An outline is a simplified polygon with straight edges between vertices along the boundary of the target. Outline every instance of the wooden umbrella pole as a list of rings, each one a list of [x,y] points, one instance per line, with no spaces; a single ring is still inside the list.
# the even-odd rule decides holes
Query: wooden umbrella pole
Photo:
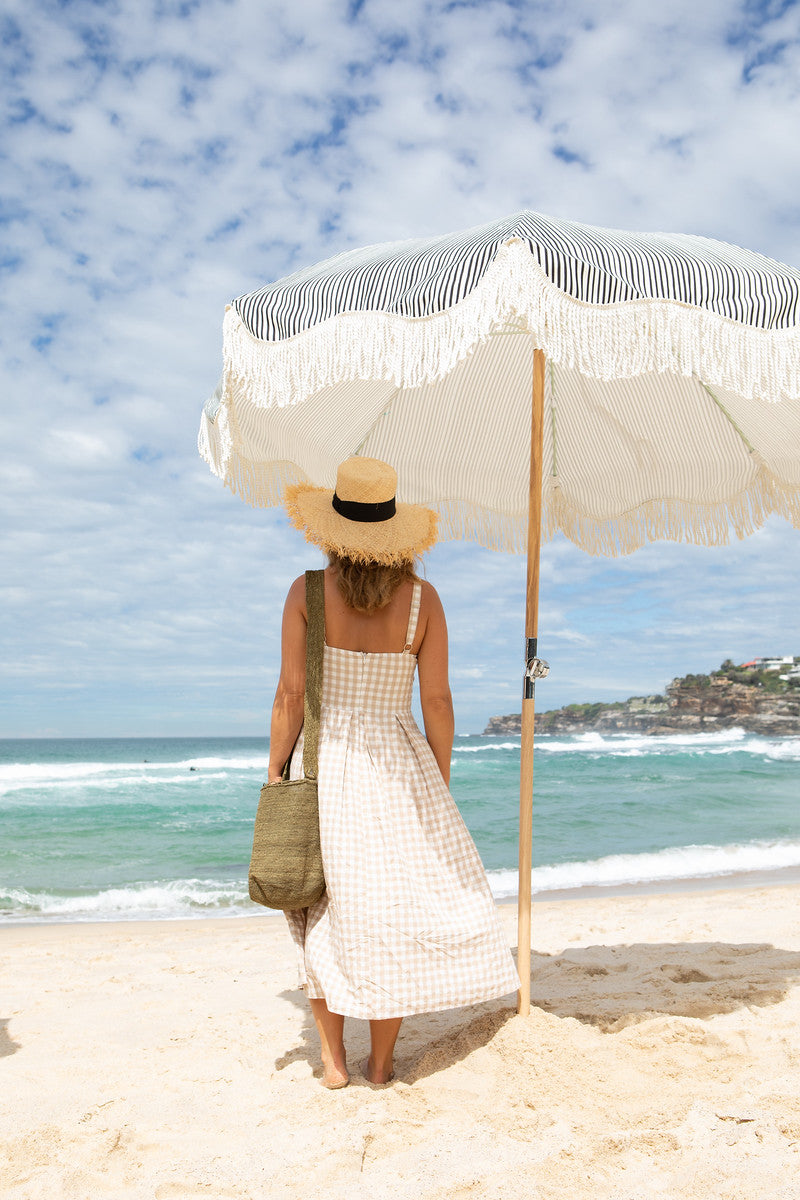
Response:
[[[530,1008],[532,826],[533,806],[534,726],[535,709],[534,682],[526,676],[522,705],[520,791],[518,934],[518,967],[521,986],[518,995],[518,1013],[526,1017]],[[533,366],[531,439],[527,554],[526,619],[526,663],[536,657],[542,502],[542,466],[545,357],[543,350],[535,349]]]

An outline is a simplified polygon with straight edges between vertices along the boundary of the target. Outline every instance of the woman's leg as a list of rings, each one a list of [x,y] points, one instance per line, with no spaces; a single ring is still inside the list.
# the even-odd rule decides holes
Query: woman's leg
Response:
[[[329,1012],[325,999],[310,999],[310,1005],[320,1039],[323,1065],[323,1085],[332,1089],[343,1087],[349,1082],[343,1038],[344,1016]]]
[[[402,1022],[402,1017],[370,1021],[371,1052],[363,1067],[365,1077],[374,1084],[385,1084],[393,1077],[393,1052]]]

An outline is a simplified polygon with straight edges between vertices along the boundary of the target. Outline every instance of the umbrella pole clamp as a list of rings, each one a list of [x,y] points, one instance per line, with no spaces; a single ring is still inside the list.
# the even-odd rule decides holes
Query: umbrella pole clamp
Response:
[[[524,678],[524,699],[533,699],[535,695],[535,680],[546,678],[550,672],[550,665],[544,660],[539,658],[537,654],[537,637],[526,638],[526,666]]]

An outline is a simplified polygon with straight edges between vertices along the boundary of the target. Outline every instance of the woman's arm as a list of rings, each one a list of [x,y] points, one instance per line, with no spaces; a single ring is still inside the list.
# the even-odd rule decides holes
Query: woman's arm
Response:
[[[427,620],[423,637],[418,653],[418,665],[421,703],[426,737],[445,781],[449,784],[452,749],[454,733],[454,718],[452,698],[448,678],[448,646],[446,621],[440,599],[434,588],[427,583],[423,585]]]
[[[303,723],[304,711],[305,671],[307,620],[305,605],[305,579],[303,575],[291,585],[283,612],[281,671],[272,710],[268,782],[272,783],[280,780],[284,766],[290,756]]]

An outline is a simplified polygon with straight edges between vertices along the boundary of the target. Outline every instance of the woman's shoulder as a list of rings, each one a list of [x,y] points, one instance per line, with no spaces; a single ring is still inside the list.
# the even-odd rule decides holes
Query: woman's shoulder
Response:
[[[428,581],[424,579],[420,579],[421,588],[420,609],[422,615],[424,616],[443,613],[443,608],[441,600],[435,587]]]
[[[305,573],[296,578],[291,584],[287,593],[285,605],[286,609],[299,608],[305,613],[306,601],[306,580]]]
[[[434,585],[427,580],[419,578],[417,581],[421,584],[421,595],[423,599],[428,598],[439,600],[439,595]]]
[[[306,614],[306,577],[309,572],[304,572],[293,581],[289,588],[286,598],[285,607],[288,609],[297,608]]]

